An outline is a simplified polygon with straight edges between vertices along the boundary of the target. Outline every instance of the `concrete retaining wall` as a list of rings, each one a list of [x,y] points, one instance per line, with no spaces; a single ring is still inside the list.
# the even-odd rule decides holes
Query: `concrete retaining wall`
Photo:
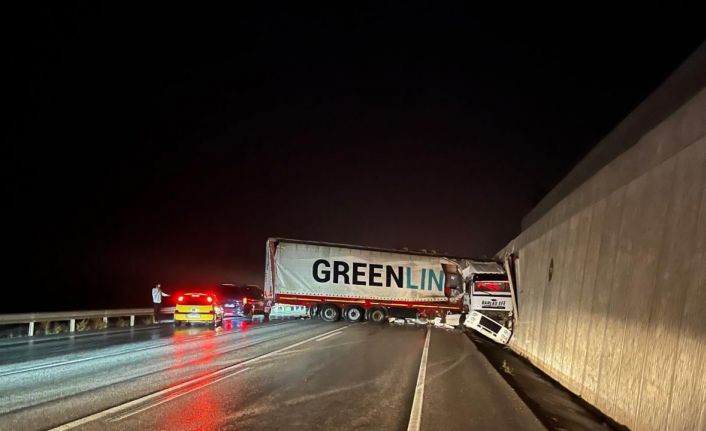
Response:
[[[499,255],[513,253],[518,256],[519,319],[511,345],[554,378],[619,422],[637,430],[706,430],[706,89],[702,88],[680,107],[640,137],[637,142],[560,200],[508,245]]]

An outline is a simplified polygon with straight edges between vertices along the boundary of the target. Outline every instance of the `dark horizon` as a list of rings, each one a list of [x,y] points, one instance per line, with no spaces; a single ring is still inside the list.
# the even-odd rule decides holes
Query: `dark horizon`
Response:
[[[5,273],[10,286],[34,288],[33,300],[22,304],[4,303],[2,312],[45,311],[78,308],[112,308],[150,305],[149,289],[159,281],[167,291],[178,285],[229,282],[262,285],[266,237],[282,237],[392,248],[431,249],[455,255],[490,257],[519,232],[520,219],[604,136],[668,76],[705,38],[697,13],[675,12],[669,32],[645,31],[650,25],[670,18],[667,12],[632,27],[618,17],[597,24],[482,17],[461,5],[433,10],[419,6],[402,9],[377,5],[374,9],[353,11],[245,10],[103,10],[99,7],[48,8],[19,12],[19,41],[10,54],[13,113],[3,165],[4,224],[7,232]]]

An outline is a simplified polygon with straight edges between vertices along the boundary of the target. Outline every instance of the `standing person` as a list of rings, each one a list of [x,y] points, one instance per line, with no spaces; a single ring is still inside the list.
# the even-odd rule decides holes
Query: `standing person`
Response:
[[[159,322],[161,315],[161,301],[163,296],[166,297],[171,295],[166,293],[161,290],[161,284],[157,284],[152,290],[152,295],[154,311],[154,321],[155,323]]]

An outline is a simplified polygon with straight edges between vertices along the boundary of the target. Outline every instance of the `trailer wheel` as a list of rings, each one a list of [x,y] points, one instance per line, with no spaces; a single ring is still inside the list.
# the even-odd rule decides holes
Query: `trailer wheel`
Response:
[[[321,309],[320,314],[322,320],[328,322],[335,322],[339,320],[340,316],[340,309],[336,305],[332,304],[324,304]]]
[[[352,306],[354,307],[349,307],[345,309],[344,314],[345,319],[349,322],[354,323],[362,321],[364,315],[362,310],[358,307]]]
[[[375,307],[369,310],[368,319],[369,320],[375,323],[384,323],[386,319],[387,315],[387,311],[384,308],[380,307]]]

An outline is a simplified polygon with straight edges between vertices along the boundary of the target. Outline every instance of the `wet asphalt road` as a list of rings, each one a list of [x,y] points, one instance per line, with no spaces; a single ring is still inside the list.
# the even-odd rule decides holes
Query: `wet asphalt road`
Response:
[[[215,331],[204,328],[173,328],[169,326],[101,334],[0,344],[0,430],[48,429],[64,425],[66,429],[164,429],[168,430],[225,429],[348,429],[407,430],[410,421],[419,420],[421,430],[543,429],[542,425],[464,334],[436,329],[388,325],[327,323],[316,320],[257,323],[236,320]],[[422,358],[427,356],[423,385],[417,388]],[[427,355],[423,354],[428,336]]]

